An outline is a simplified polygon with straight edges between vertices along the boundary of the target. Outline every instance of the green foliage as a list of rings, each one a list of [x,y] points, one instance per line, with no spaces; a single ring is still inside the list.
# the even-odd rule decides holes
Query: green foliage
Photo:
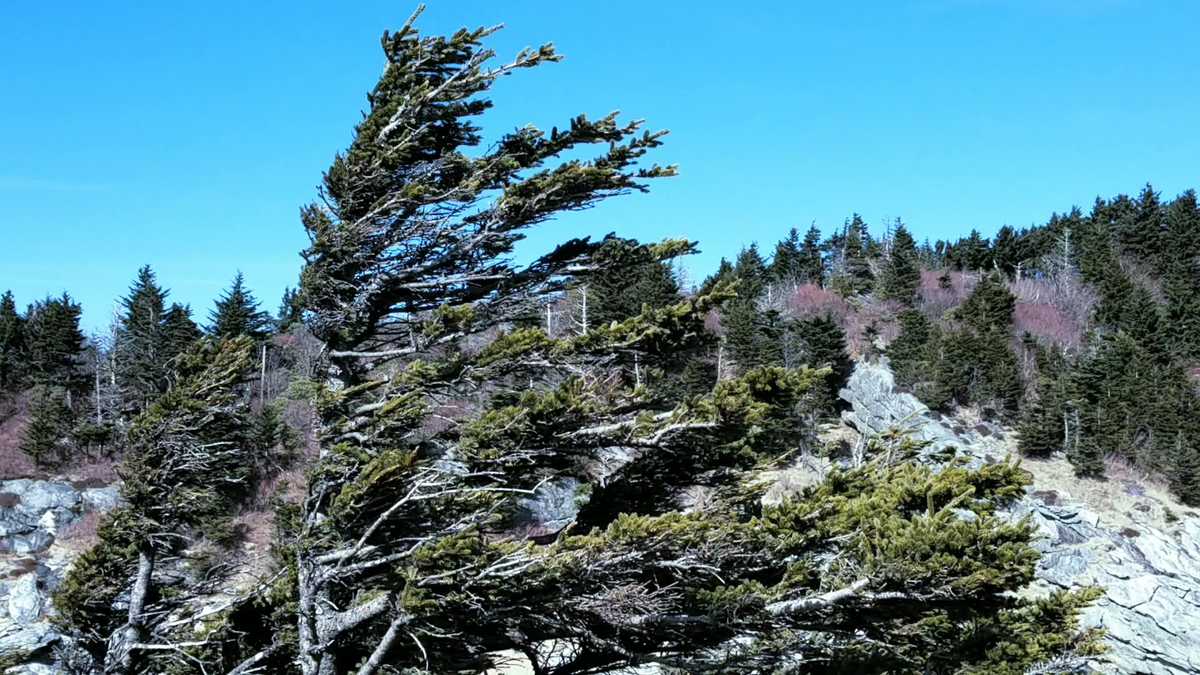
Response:
[[[209,322],[208,333],[219,339],[227,339],[245,335],[257,341],[264,339],[270,332],[272,325],[269,315],[260,309],[259,302],[245,285],[243,274],[239,271],[235,276],[230,288],[224,291],[209,314]]]
[[[121,301],[124,311],[120,319],[116,344],[118,376],[126,401],[133,410],[139,411],[167,388],[169,368],[164,325],[166,292],[158,283],[152,269],[147,265],[139,269],[137,278],[127,294]]]
[[[898,223],[896,230],[894,231],[892,244],[878,288],[881,298],[894,300],[910,306],[915,300],[921,277],[920,265],[914,239],[902,223]]]
[[[18,312],[11,291],[6,291],[0,298],[0,391],[12,390],[21,379],[24,369],[22,355],[24,350],[23,327],[23,319]]]
[[[20,443],[20,449],[40,466],[47,467],[58,467],[71,460],[76,449],[71,439],[71,430],[74,423],[74,414],[65,401],[66,394],[62,389],[43,385],[36,388],[31,401],[29,420],[24,430]]]
[[[670,268],[652,247],[639,245],[634,241],[609,236],[594,255],[599,270],[586,279],[589,320],[597,325],[604,325],[639,314],[643,306],[660,307],[677,303],[680,298],[680,290]],[[691,251],[691,244],[683,251],[669,251],[670,255]]]
[[[846,296],[871,292],[876,282],[868,258],[868,250],[871,240],[865,223],[858,214],[854,214],[851,220],[847,223],[841,251],[841,272],[835,280],[835,286]]]
[[[62,387],[70,391],[79,391],[84,380],[81,366],[84,338],[79,326],[81,306],[65,294],[58,298],[48,298],[30,305],[21,329],[24,343],[25,370],[33,384]]]

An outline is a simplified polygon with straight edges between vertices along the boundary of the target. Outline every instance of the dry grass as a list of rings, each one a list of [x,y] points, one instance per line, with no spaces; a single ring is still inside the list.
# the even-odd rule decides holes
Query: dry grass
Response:
[[[1032,488],[1046,498],[1067,499],[1081,503],[1097,514],[1105,525],[1115,528],[1134,528],[1147,525],[1163,530],[1169,530],[1176,517],[1193,511],[1178,501],[1159,477],[1151,476],[1118,458],[1106,458],[1106,479],[1100,480],[1076,477],[1072,465],[1062,455],[1047,459],[1024,458],[1021,465],[1033,475]]]

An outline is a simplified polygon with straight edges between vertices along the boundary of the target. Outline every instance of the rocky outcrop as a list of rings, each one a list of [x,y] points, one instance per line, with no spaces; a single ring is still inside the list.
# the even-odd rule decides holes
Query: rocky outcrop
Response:
[[[60,541],[68,531],[89,513],[107,510],[116,505],[118,493],[116,487],[79,487],[63,482],[22,479],[0,482],[0,664],[25,663],[5,672],[14,673],[54,672],[50,670],[38,670],[38,664],[30,661],[41,656],[61,638],[52,628],[46,616],[49,595],[58,584],[75,554]]]
[[[1109,653],[1091,665],[1098,672],[1180,675],[1200,672],[1200,517],[1133,481],[1112,480],[1097,489],[1095,482],[1074,480],[1062,459],[1045,462],[1025,462],[1035,478],[1025,497],[1011,511],[1010,518],[1029,518],[1040,535],[1036,545],[1044,553],[1037,567],[1038,584],[1031,592],[1099,585],[1106,593],[1085,612],[1084,624],[1105,628]],[[898,391],[887,363],[859,363],[840,396],[850,405],[842,420],[867,437],[898,427],[930,443],[923,454],[931,458],[938,452],[952,448],[976,462],[1001,461],[1016,449],[1004,428],[985,422],[966,423],[937,415],[909,394]],[[1086,499],[1063,488],[1065,484],[1094,492]]]

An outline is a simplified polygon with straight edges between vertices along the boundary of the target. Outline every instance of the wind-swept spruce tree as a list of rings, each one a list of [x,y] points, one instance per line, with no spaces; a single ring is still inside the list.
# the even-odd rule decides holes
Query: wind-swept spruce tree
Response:
[[[93,658],[98,672],[114,675],[141,673],[200,672],[208,651],[220,647],[219,641],[198,637],[187,609],[190,600],[205,592],[203,579],[189,579],[176,568],[161,568],[202,536],[221,537],[228,531],[232,505],[247,487],[250,469],[247,455],[248,407],[239,387],[252,371],[252,344],[247,337],[219,342],[210,339],[194,346],[177,364],[178,382],[134,419],[122,465],[121,507],[106,515],[99,529],[99,543],[77,559],[54,598],[58,621]]]
[[[504,74],[558,60],[551,45],[525,51],[497,67],[483,41],[497,29],[462,30],[449,37],[421,37],[410,22],[381,41],[388,61],[350,148],[326,173],[323,201],[302,211],[310,238],[301,290],[311,329],[327,346],[330,379],[315,391],[322,422],[321,452],[284,547],[296,628],[246,646],[250,662],[276,650],[303,674],[478,671],[492,663],[495,650],[514,649],[528,656],[538,674],[601,673],[657,659],[690,672],[772,672],[782,667],[850,672],[950,672],[972,666],[1003,674],[1088,644],[1073,628],[1077,611],[1090,595],[1057,594],[1033,603],[1011,593],[1033,578],[1035,557],[1027,524],[998,521],[993,510],[1020,495],[1024,474],[1011,464],[942,470],[876,463],[845,472],[779,506],[760,506],[765,487],[745,472],[790,451],[810,395],[825,371],[759,368],[718,384],[712,392],[669,405],[655,404],[606,373],[620,353],[663,354],[701,339],[705,314],[730,291],[718,282],[709,294],[637,314],[576,336],[555,339],[519,320],[573,279],[597,272],[599,243],[574,238],[523,266],[508,254],[529,227],[675,173],[672,168],[638,165],[663,137],[611,116],[573,119],[565,129],[518,128],[485,148],[473,118],[492,107],[483,94]],[[648,248],[661,259],[692,250],[687,242],[668,242]],[[709,496],[685,511],[683,497],[698,489]],[[565,159],[600,144],[594,160]]]

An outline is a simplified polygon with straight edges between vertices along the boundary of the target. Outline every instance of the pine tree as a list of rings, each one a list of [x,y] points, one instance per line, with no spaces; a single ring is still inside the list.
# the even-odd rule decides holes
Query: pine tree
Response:
[[[173,303],[164,315],[163,324],[163,357],[166,361],[171,362],[191,349],[195,342],[203,336],[203,332],[192,318],[192,313],[189,306]]]
[[[823,257],[821,249],[821,237],[820,232],[814,223],[807,231],[801,245],[800,256],[803,281],[819,286],[823,286],[825,282],[825,270]]]
[[[842,270],[840,282],[846,294],[857,294],[868,293],[873,288],[875,280],[867,254],[867,246],[869,242],[869,236],[865,223],[858,214],[854,214],[846,227],[846,231],[842,253]]]
[[[249,478],[248,436],[248,407],[238,388],[252,370],[252,344],[247,337],[218,343],[210,339],[196,345],[176,368],[180,381],[134,419],[122,465],[121,505],[101,521],[98,544],[76,561],[53,599],[62,623],[74,629],[81,645],[91,653],[101,672],[123,675],[144,672],[168,672],[169,661],[157,660],[193,635],[191,625],[201,617],[172,623],[164,620],[176,612],[191,617],[196,590],[181,586],[183,576],[161,568],[202,537],[215,542],[230,537],[233,504],[246,492]],[[206,653],[190,655],[197,664]]]
[[[24,351],[23,326],[23,319],[18,312],[11,291],[6,291],[0,298],[0,392],[13,390],[22,377],[25,365],[22,356]]]
[[[791,282],[796,282],[803,277],[803,263],[800,237],[797,228],[793,227],[786,238],[777,243],[774,256],[771,263],[770,272],[772,278],[775,283],[784,284]]]
[[[680,299],[680,290],[670,267],[662,261],[664,257],[686,254],[692,250],[687,242],[678,242],[678,246],[644,246],[633,240],[609,237],[596,253],[598,271],[587,278],[589,323],[606,324],[641,313],[643,306],[659,308],[677,303]]]
[[[208,332],[212,336],[223,339],[246,335],[257,341],[263,340],[270,333],[271,321],[267,313],[261,310],[258,301],[250,290],[245,287],[243,274],[238,271],[231,285],[215,303],[214,309],[210,312]]]
[[[894,300],[910,306],[915,300],[917,291],[920,286],[920,265],[914,239],[903,224],[898,222],[893,238],[892,245],[879,286],[880,295],[884,299]]]
[[[494,665],[491,653],[508,648],[529,655],[537,672],[607,672],[656,659],[684,672],[782,669],[810,657],[850,672],[1021,667],[1061,652],[1089,595],[1057,595],[1039,605],[1012,593],[1034,571],[1029,528],[988,516],[1020,493],[1025,474],[1011,463],[943,472],[881,460],[832,478],[778,507],[762,507],[760,493],[734,498],[751,468],[793,450],[818,373],[774,367],[751,370],[687,401],[648,400],[638,389],[587,375],[620,354],[660,354],[688,347],[701,337],[706,316],[731,291],[719,282],[710,293],[575,335],[554,337],[513,322],[527,304],[555,296],[578,270],[595,274],[599,244],[575,239],[520,267],[512,263],[511,248],[529,227],[674,172],[634,166],[662,138],[608,117],[596,122],[577,117],[566,132],[520,128],[476,153],[481,135],[468,119],[490,108],[482,96],[501,74],[558,58],[549,46],[523,52],[509,66],[484,70],[486,28],[443,38],[419,37],[410,25],[382,40],[388,62],[352,145],[326,173],[324,202],[303,212],[311,241],[302,278],[308,324],[326,345],[333,387],[321,388],[322,454],[280,546],[293,590],[277,615],[292,611],[296,628],[280,635],[295,667],[306,675],[356,669],[362,675],[409,669],[478,672]],[[440,428],[426,425],[439,400],[478,402]],[[700,484],[712,487],[716,506],[684,512],[678,507],[684,491]],[[566,495],[566,510],[529,522],[547,492]],[[740,302],[756,300],[751,263],[739,262]],[[539,647],[549,639],[580,647],[551,665]],[[268,637],[240,634],[242,654],[273,647]],[[597,142],[603,144],[596,161],[561,161]],[[932,641],[920,627],[946,626]],[[859,539],[889,543],[864,551]],[[979,515],[969,521],[955,515],[961,508]],[[969,597],[945,590],[971,586]]]
[[[1136,201],[1132,217],[1126,220],[1118,234],[1122,248],[1136,258],[1157,266],[1162,262],[1164,252],[1163,245],[1164,213],[1158,194],[1148,182]]]
[[[85,386],[82,360],[85,340],[79,326],[82,308],[65,293],[61,297],[44,299],[31,305],[27,311],[23,327],[26,367],[30,379],[34,384],[61,387],[70,395],[79,391]]]
[[[298,291],[288,286],[284,291],[275,320],[275,332],[284,333],[302,323],[302,312],[301,301]]]
[[[124,309],[117,332],[116,355],[117,376],[129,409],[139,411],[168,387],[168,369],[166,339],[164,328],[166,291],[160,287],[150,266],[146,265],[139,269],[138,274],[128,293],[121,301]]]
[[[74,422],[74,415],[67,403],[64,389],[47,385],[39,385],[35,390],[31,402],[29,420],[23,432],[20,442],[20,449],[40,467],[53,468],[58,467],[71,458],[73,450],[70,438],[70,432]]]

